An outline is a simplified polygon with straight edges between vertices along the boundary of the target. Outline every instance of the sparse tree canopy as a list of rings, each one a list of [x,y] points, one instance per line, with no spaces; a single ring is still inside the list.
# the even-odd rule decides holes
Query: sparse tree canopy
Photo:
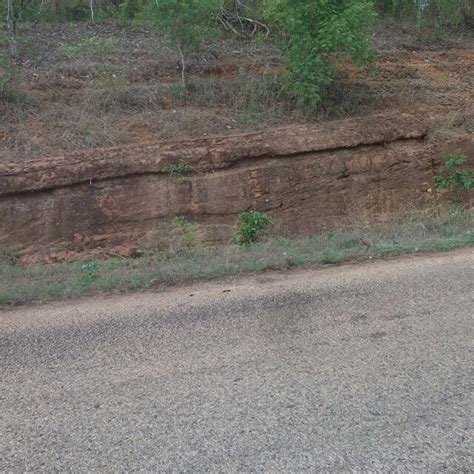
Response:
[[[233,6],[234,18],[229,15],[230,6],[225,7],[225,0],[158,0],[145,6],[142,17],[154,21],[167,32],[177,47],[181,56],[183,88],[185,85],[185,57],[187,53],[218,34],[219,21],[238,34],[238,25],[235,29],[228,20],[233,18],[243,23],[239,31],[244,31],[243,22],[254,23],[253,29],[263,24],[268,36],[270,31],[267,25],[261,21],[250,18],[251,6],[255,11],[262,12],[267,21],[275,26],[274,37],[279,38],[287,57],[288,74],[287,86],[302,106],[315,106],[321,99],[322,88],[330,83],[334,74],[332,63],[350,58],[358,65],[368,63],[373,56],[368,39],[369,30],[375,19],[374,7],[371,0],[347,0],[339,1],[317,0],[266,0]]]
[[[395,18],[412,18],[420,29],[427,22],[437,27],[471,27],[474,22],[474,0],[221,0],[0,0],[0,7],[10,56],[16,49],[15,35],[16,23],[23,20],[35,22],[42,20],[97,20],[105,16],[120,19],[123,24],[133,21],[151,22],[167,34],[179,53],[182,73],[182,86],[186,93],[186,68],[187,56],[206,42],[212,41],[220,34],[230,34],[244,40],[254,38],[260,31],[265,40],[272,41],[282,49],[286,58],[287,73],[285,86],[301,107],[314,108],[322,99],[324,92],[333,80],[335,63],[351,60],[354,65],[361,66],[370,63],[374,56],[369,40],[372,26],[376,18],[376,12]]]
[[[165,31],[176,46],[180,55],[182,75],[182,83],[184,89],[186,87],[185,80],[185,56],[191,51],[197,48],[204,42],[210,40],[218,34],[218,26],[216,18],[221,0],[160,0],[146,4],[140,17],[144,20],[154,21]]]

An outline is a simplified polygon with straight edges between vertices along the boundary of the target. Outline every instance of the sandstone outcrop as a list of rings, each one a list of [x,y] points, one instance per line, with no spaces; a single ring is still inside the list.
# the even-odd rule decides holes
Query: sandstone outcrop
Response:
[[[371,220],[383,220],[403,210],[424,208],[434,203],[433,177],[445,152],[469,153],[472,164],[472,140],[469,136],[437,141],[427,140],[428,124],[423,118],[405,114],[382,114],[319,124],[284,128],[235,136],[150,144],[75,152],[65,156],[40,159],[28,162],[0,162],[0,246],[4,248],[14,246],[24,262],[71,259],[94,255],[114,254],[127,255],[134,252],[162,223],[176,216],[185,216],[199,225],[204,240],[214,242],[227,239],[239,211],[254,209],[270,213],[284,224],[290,234],[299,235],[338,225],[358,224],[369,215]]]

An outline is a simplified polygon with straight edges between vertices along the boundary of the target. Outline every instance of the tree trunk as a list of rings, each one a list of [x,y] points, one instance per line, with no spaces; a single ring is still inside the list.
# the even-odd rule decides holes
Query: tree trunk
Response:
[[[90,11],[91,21],[94,22],[94,0],[89,0],[89,5]]]
[[[180,57],[181,65],[181,80],[183,89],[183,93],[186,98],[186,69],[185,60],[181,45],[179,40],[177,40],[177,45]]]
[[[469,28],[474,28],[474,4],[473,0],[464,0],[464,5],[463,9],[464,21],[466,27]]]
[[[17,49],[16,44],[16,21],[13,0],[6,0],[6,12],[4,20],[4,28],[7,34],[11,53],[14,55]]]

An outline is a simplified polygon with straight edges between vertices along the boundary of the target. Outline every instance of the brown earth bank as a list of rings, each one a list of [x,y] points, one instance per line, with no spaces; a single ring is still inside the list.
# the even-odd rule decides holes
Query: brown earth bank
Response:
[[[240,212],[253,208],[273,215],[286,236],[304,235],[328,228],[388,220],[401,213],[445,205],[448,196],[433,189],[433,175],[441,169],[442,156],[450,151],[468,154],[470,167],[474,159],[474,52],[472,38],[430,47],[419,47],[399,35],[396,41],[386,32],[373,38],[379,52],[375,76],[341,64],[328,102],[311,116],[303,116],[286,103],[279,103],[261,80],[284,73],[279,53],[270,47],[228,43],[207,48],[189,62],[189,95],[185,102],[173,91],[179,77],[175,54],[153,30],[119,30],[111,25],[46,25],[30,30],[20,46],[18,89],[0,108],[0,252],[14,250],[22,262],[53,261],[111,255],[132,255],[144,248],[157,248],[170,236],[169,221],[182,216],[195,224],[195,238],[206,245],[228,240]],[[106,68],[88,57],[68,58],[62,46],[76,43],[89,34],[118,38],[118,49],[107,61]]]
[[[474,141],[467,135],[439,141],[428,138],[429,124],[425,119],[406,114],[379,114],[373,116],[210,139],[204,139],[95,150],[91,153],[78,152],[64,157],[0,164],[0,237],[4,247],[15,247],[22,262],[51,261],[105,255],[133,255],[140,248],[155,247],[163,236],[164,224],[177,216],[184,216],[198,226],[200,241],[214,243],[228,239],[239,212],[252,209],[267,212],[284,224],[287,235],[303,235],[330,227],[354,224],[355,216],[368,215],[375,220],[386,220],[404,211],[432,207],[444,199],[433,190],[433,179],[447,151],[468,154],[470,165],[474,165]]]
[[[188,60],[188,96],[186,101],[177,93],[180,77],[177,53],[154,28],[119,29],[113,24],[77,24],[39,24],[26,29],[19,38],[14,91],[4,105],[0,99],[0,159],[30,160],[42,156],[57,156],[77,150],[163,140],[232,134],[290,124],[316,122],[391,111],[421,114],[433,119],[445,134],[451,132],[464,108],[474,102],[474,36],[453,34],[452,38],[419,43],[400,26],[393,27],[381,26],[372,39],[378,52],[374,75],[357,70],[348,64],[338,66],[335,83],[326,94],[325,103],[307,117],[303,115],[279,94],[278,78],[284,70],[281,53],[269,45],[250,42],[223,41],[204,48]],[[91,50],[71,57],[63,49],[93,36],[115,41],[113,51],[106,59],[98,60]]]

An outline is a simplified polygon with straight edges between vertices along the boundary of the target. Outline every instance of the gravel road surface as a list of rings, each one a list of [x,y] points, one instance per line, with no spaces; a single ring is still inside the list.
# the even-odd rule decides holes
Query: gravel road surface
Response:
[[[243,472],[348,471],[376,471],[473,472],[474,388],[474,251],[469,249],[450,253],[284,273],[269,273],[154,292],[95,297],[0,311],[0,347],[2,382],[0,396],[0,471],[92,471]]]

